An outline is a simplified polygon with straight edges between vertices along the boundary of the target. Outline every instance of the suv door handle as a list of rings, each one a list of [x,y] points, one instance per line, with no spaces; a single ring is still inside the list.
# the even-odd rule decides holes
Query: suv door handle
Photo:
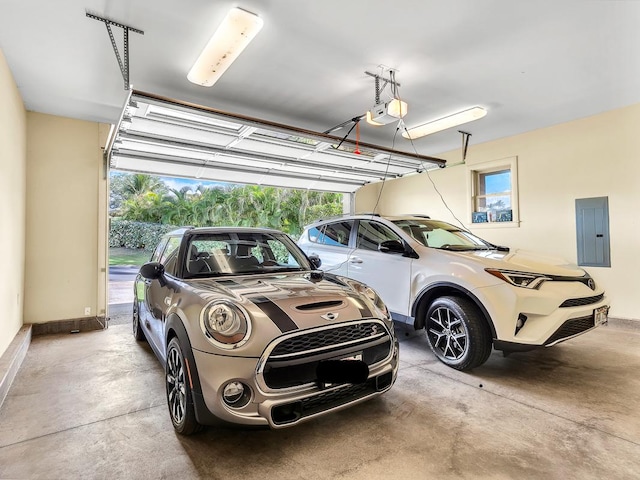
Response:
[[[363,263],[362,259],[358,258],[360,257],[352,256],[349,261],[354,264],[359,264]]]

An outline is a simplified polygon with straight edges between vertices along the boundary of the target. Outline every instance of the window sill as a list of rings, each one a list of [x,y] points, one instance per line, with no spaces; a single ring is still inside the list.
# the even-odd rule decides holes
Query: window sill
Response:
[[[467,228],[472,229],[478,229],[501,228],[519,228],[520,221],[514,221],[510,222],[490,222],[470,223],[466,224]]]

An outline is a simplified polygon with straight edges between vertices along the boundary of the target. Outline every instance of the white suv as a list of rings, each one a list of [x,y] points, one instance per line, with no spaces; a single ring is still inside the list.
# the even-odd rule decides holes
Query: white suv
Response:
[[[588,331],[607,322],[609,306],[604,292],[584,270],[557,258],[495,246],[456,226],[421,215],[382,217],[376,214],[361,214],[320,221],[306,227],[298,243],[308,256],[319,256],[322,269],[366,283],[378,292],[396,321],[411,324],[417,329],[425,328],[431,349],[442,362],[458,370],[468,370],[483,364],[490,354],[492,346],[506,353],[553,345]]]

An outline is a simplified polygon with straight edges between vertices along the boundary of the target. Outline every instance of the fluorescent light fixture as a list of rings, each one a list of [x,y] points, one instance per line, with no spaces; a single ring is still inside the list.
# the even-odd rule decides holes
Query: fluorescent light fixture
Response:
[[[188,80],[198,85],[210,87],[218,80],[257,34],[263,26],[263,20],[254,14],[239,8],[232,8],[205,47],[187,75]]]
[[[418,126],[409,129],[402,133],[403,137],[409,139],[414,139],[431,134],[482,118],[487,114],[487,111],[481,107],[477,106]]]
[[[405,116],[407,112],[408,107],[407,103],[397,98],[395,98],[388,102],[378,104],[366,113],[366,120],[369,124],[377,126],[389,124]]]

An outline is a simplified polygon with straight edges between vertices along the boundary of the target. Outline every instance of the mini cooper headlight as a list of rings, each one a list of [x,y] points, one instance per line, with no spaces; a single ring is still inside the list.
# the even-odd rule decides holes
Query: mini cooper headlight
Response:
[[[485,271],[490,274],[515,286],[532,289],[538,289],[542,283],[552,279],[542,274],[538,274],[534,273],[513,271],[487,268]]]
[[[231,302],[222,300],[212,302],[203,309],[201,316],[201,322],[206,336],[224,348],[236,348],[245,343],[248,338],[250,331],[250,324],[247,313],[239,306]]]

